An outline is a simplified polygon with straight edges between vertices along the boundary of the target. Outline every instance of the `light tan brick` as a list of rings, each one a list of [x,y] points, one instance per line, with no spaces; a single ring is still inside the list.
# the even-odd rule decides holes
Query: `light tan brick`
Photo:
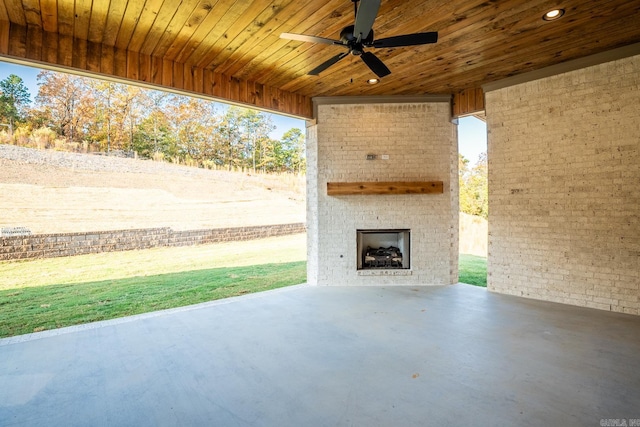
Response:
[[[445,102],[428,103],[345,105],[318,105],[318,123],[307,130],[308,198],[308,283],[324,285],[428,284],[448,284],[457,281],[458,216],[457,155],[456,127],[450,121],[450,104]],[[357,275],[356,229],[411,229],[411,276],[361,276]],[[440,180],[444,182],[444,194],[429,195],[353,196],[330,197],[326,195],[326,182],[373,181],[412,181]],[[376,154],[377,160],[366,160],[366,154]],[[382,160],[381,155],[389,155],[389,160]]]
[[[489,153],[489,273],[491,290],[512,295],[517,288],[524,296],[557,301],[559,289],[569,293],[564,303],[637,314],[640,280],[640,252],[636,246],[640,241],[640,202],[635,194],[640,180],[640,55],[486,93]]]

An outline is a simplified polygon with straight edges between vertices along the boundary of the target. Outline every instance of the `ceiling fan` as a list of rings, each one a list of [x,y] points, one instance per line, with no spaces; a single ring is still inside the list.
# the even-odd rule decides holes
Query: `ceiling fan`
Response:
[[[345,46],[349,50],[339,54],[322,63],[307,74],[312,75],[317,75],[350,54],[360,57],[367,66],[380,78],[389,75],[391,72],[387,67],[374,53],[364,51],[364,47],[383,48],[391,48],[436,43],[438,38],[438,32],[427,32],[402,35],[376,40],[374,38],[374,32],[372,28],[380,6],[381,0],[362,0],[359,8],[357,0],[350,0],[354,3],[355,15],[355,24],[344,28],[340,33],[340,40],[336,40],[314,36],[289,33],[281,33],[280,38],[308,42]]]

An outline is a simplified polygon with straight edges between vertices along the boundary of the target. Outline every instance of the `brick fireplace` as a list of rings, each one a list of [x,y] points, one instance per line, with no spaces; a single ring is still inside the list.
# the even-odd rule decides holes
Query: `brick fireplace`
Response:
[[[307,128],[307,166],[308,283],[318,285],[437,285],[457,283],[457,263],[458,240],[457,129],[450,119],[450,100],[448,96],[425,96],[417,98],[335,97],[314,99],[317,121]],[[374,248],[377,244],[379,248],[392,248],[394,254],[400,252],[402,257],[381,258],[366,265],[363,253],[367,246]],[[356,191],[349,193],[331,192],[330,187],[352,182]],[[439,191],[425,191],[424,185],[440,183]],[[367,187],[397,190],[393,192],[366,192]],[[378,242],[365,241],[378,232]],[[395,183],[408,183],[406,187]]]

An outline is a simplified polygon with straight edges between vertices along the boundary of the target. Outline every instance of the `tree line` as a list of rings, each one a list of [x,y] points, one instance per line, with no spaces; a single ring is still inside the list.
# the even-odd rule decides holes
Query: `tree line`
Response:
[[[460,211],[472,215],[480,216],[488,220],[488,176],[487,153],[481,153],[478,160],[474,165],[470,165],[470,161],[459,153],[459,180],[460,196],[459,203]]]
[[[275,128],[269,116],[259,111],[231,106],[222,106],[211,101],[123,84],[50,71],[43,71],[38,74],[38,92],[33,103],[29,92],[21,78],[13,74],[0,82],[0,142],[39,148],[53,148],[59,150],[89,152],[107,152],[120,151],[146,158],[215,169],[303,173],[306,167],[304,155],[304,133],[296,127],[285,132],[280,140],[271,139],[269,135]]]

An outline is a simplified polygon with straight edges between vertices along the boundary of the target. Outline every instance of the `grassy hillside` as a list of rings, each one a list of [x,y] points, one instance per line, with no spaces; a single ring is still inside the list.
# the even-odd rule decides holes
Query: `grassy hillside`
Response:
[[[163,227],[178,229],[195,229],[300,222],[305,222],[304,177],[288,175],[266,175],[237,172],[206,170],[159,162],[29,149],[0,144],[0,192],[3,196],[3,202],[0,206],[0,227],[27,227],[34,233],[46,233]]]

